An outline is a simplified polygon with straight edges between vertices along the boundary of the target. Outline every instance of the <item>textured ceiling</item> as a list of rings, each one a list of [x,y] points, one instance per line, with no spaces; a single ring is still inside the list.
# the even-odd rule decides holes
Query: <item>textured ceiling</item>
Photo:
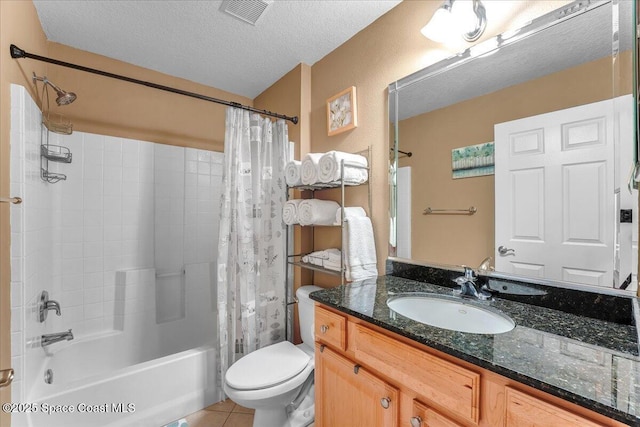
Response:
[[[399,0],[342,0],[338,1],[322,0],[275,0],[266,10],[255,26],[219,11],[223,1],[203,0],[192,1],[114,0],[35,0],[34,3],[46,35],[49,40],[234,93],[253,99],[301,62],[312,65],[399,3]]]

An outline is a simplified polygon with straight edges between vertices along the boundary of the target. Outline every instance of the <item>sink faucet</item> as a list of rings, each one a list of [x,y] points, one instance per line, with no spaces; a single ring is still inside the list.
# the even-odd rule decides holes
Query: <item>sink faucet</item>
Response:
[[[41,337],[41,344],[43,347],[62,341],[66,340],[68,341],[74,339],[73,332],[72,334],[72,329],[67,330],[69,331],[49,334],[43,334]]]
[[[464,270],[464,276],[457,277],[454,281],[455,282],[462,287],[454,292],[461,296],[472,297],[481,300],[488,300],[492,298],[491,293],[483,286],[479,289],[476,282],[478,280],[474,270],[466,266],[463,266]]]

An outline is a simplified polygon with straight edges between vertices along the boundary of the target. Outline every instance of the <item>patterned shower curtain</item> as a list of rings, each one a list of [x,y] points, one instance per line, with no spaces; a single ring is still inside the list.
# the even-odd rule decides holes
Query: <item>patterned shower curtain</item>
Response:
[[[286,227],[282,220],[282,208],[286,200],[286,186],[284,174],[285,163],[288,158],[288,127],[284,120],[273,121],[245,110],[229,107],[226,112],[226,124],[224,148],[225,158],[222,195],[217,270],[217,302],[219,327],[218,378],[221,394],[225,373],[229,366],[242,356],[262,347],[285,339],[285,309]]]

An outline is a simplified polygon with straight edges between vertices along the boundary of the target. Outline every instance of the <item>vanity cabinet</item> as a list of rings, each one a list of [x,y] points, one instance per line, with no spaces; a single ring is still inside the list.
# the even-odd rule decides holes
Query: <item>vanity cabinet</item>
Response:
[[[394,387],[347,358],[342,356],[319,343],[316,347],[317,356],[315,373],[316,389],[316,426],[341,426],[394,427],[398,425],[398,413],[399,391]]]
[[[348,426],[353,427],[388,426],[427,427],[470,427],[474,426],[527,427],[563,426],[568,427],[623,426],[623,424],[582,407],[535,389],[426,346],[355,317],[350,316],[316,302],[315,334],[316,344],[316,427]]]

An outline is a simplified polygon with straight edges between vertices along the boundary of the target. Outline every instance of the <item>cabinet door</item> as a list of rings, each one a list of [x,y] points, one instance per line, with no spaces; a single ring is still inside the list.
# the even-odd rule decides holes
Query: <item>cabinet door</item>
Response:
[[[360,427],[373,427],[377,426],[394,427],[398,425],[398,414],[399,394],[398,390],[365,370],[357,367],[355,363],[325,347],[321,352],[319,343],[316,347],[316,357],[315,378],[316,408],[315,423],[316,427],[335,427],[339,426]]]
[[[412,427],[462,427],[461,425],[454,422],[430,408],[419,402],[414,400],[413,405],[413,410],[409,425]]]
[[[602,425],[593,422],[583,417],[519,391],[506,387],[506,427],[545,427],[552,426],[575,427],[602,427]]]

